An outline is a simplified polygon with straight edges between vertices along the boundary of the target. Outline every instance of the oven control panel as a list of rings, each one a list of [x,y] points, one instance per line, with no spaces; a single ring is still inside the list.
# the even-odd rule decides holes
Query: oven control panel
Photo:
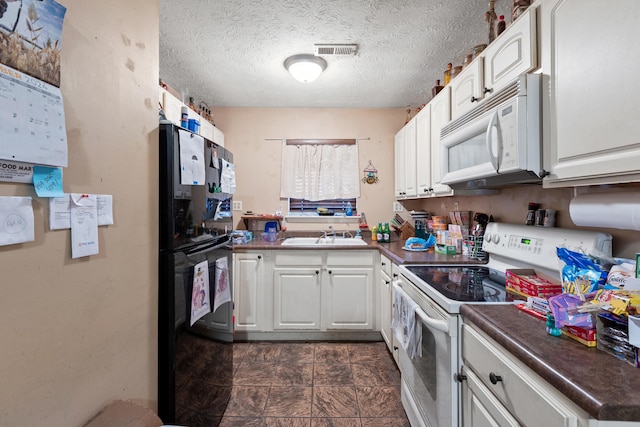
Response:
[[[556,247],[565,247],[587,253],[597,251],[610,256],[612,238],[610,234],[597,232],[551,227],[542,227],[500,223],[488,223],[483,241],[483,250],[492,255],[498,255],[503,258],[521,260],[533,265],[544,266],[557,265]]]

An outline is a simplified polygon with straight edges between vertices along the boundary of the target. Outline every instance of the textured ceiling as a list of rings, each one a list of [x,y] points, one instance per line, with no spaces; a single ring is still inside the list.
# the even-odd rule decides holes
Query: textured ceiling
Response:
[[[458,66],[473,46],[486,42],[488,31],[484,16],[489,0],[250,0],[160,0],[160,78],[184,96],[194,96],[196,103],[204,101],[211,107],[316,107],[375,108],[416,107],[429,101],[436,79],[440,79],[448,61]],[[282,64],[287,57],[301,53],[313,54],[315,43],[332,44],[354,43],[360,45],[355,56],[327,57],[328,67],[320,77],[312,83],[302,83],[292,79]],[[496,0],[496,12],[508,17],[511,0]]]

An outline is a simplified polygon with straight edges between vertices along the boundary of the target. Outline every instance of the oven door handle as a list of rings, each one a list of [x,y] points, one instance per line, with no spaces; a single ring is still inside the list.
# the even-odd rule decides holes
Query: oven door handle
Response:
[[[439,320],[432,318],[426,313],[418,306],[416,308],[416,313],[426,325],[432,328],[443,332],[449,334],[449,326],[448,322],[443,320]],[[394,288],[398,291],[405,295],[406,299],[413,301],[406,293],[402,288],[400,279],[393,282]]]

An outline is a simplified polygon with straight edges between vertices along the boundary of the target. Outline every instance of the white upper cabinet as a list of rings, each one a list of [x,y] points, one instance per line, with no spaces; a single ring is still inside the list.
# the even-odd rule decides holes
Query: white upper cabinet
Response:
[[[538,65],[536,19],[536,11],[535,7],[531,7],[513,23],[482,52],[480,56],[473,61],[465,68],[450,82],[451,90],[451,120],[454,120],[476,107],[486,99],[497,93],[518,76],[529,71],[536,69]]]
[[[531,7],[513,23],[492,43],[483,51],[483,74],[484,86],[481,91],[484,97],[498,92],[517,77],[538,67],[536,43],[537,39],[536,32],[536,11],[535,7]]]
[[[640,3],[636,0],[617,0],[615,6],[604,9],[602,1],[592,0],[545,0],[540,6],[543,84],[543,108],[544,167],[550,174],[543,182],[544,187],[572,186],[632,182],[640,181],[640,137],[639,124],[640,104],[638,70],[640,63],[637,53],[640,36]]]
[[[396,198],[400,198],[415,197],[417,193],[416,184],[416,117],[414,117],[395,135],[395,194]]]
[[[432,191],[431,178],[431,116],[430,118],[431,107],[428,103],[416,116],[416,173],[417,197],[423,197],[430,196]]]
[[[182,108],[186,106],[184,103],[162,87],[159,87],[159,102],[162,107],[166,117],[169,120],[177,126],[181,126]],[[199,134],[205,138],[216,143],[218,145],[224,147],[224,134],[211,123],[203,118],[192,109],[188,108],[188,117],[191,119],[195,119],[199,120],[200,124]]]
[[[435,196],[446,196],[453,195],[453,190],[447,185],[441,183],[442,179],[440,131],[450,121],[451,117],[450,95],[449,84],[429,103],[431,121],[430,125],[431,139],[431,182],[432,194]]]
[[[455,119],[472,109],[482,100],[483,94],[483,57],[475,59],[454,78],[449,84],[451,95],[451,119]]]

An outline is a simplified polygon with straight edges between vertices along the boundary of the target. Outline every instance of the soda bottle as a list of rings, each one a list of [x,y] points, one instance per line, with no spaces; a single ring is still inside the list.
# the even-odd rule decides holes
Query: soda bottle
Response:
[[[383,234],[383,223],[379,223],[381,224],[378,224],[377,233],[377,241],[381,243],[384,243]]]
[[[387,223],[383,223],[383,232],[382,230],[383,236],[383,242],[388,243],[390,243],[390,233],[389,224]]]

